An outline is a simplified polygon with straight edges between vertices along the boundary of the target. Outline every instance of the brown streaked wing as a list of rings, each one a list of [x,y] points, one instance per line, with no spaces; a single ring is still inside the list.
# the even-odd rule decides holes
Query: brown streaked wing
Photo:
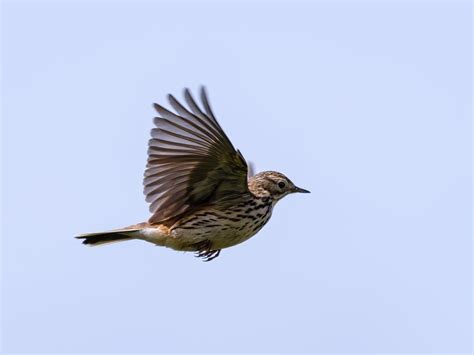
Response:
[[[167,97],[176,114],[157,104],[153,104],[160,116],[154,118],[155,128],[150,131],[152,137],[149,141],[148,161],[144,179],[144,192],[146,196],[146,201],[150,202],[150,210],[153,214],[149,221],[153,223],[163,223],[167,220],[171,220],[202,204],[212,202],[223,197],[237,193],[244,193],[248,191],[247,178],[247,164],[239,151],[235,149],[215,118],[210,106],[205,89],[201,87],[201,98],[204,110],[199,107],[187,88],[184,92],[185,99],[189,109],[185,107],[171,95]]]

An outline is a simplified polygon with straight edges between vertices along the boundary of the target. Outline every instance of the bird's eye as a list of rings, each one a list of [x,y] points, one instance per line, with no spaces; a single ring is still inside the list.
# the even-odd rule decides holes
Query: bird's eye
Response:
[[[281,181],[278,183],[278,187],[281,189],[282,189],[286,186],[285,182]]]

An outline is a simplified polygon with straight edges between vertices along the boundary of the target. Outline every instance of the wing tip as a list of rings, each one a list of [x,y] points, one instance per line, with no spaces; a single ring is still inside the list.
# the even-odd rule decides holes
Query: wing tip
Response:
[[[207,89],[205,85],[200,85],[200,90],[201,96],[202,98],[206,98],[207,101],[208,94],[207,93]]]
[[[153,103],[152,106],[159,114],[159,110],[164,107],[162,107],[162,106],[157,103]]]
[[[177,101],[175,97],[170,93],[168,93],[167,96],[166,95],[168,101],[172,104],[172,102]]]

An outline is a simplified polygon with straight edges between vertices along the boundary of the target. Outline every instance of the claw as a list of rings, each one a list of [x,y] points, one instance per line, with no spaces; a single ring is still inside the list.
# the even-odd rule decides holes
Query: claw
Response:
[[[221,250],[219,249],[217,250],[211,250],[206,253],[204,259],[203,257],[203,262],[208,262],[218,257],[220,253]]]

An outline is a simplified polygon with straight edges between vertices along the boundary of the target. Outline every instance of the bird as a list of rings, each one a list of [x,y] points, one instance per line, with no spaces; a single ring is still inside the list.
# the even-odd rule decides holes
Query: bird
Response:
[[[252,165],[246,161],[240,151],[235,148],[215,117],[210,105],[206,88],[201,86],[199,106],[188,88],[184,89],[184,97],[187,107],[169,93],[167,98],[174,112],[158,104],[152,104],[159,115],[153,119],[155,127],[151,129],[151,137],[148,143],[148,157],[143,181],[144,191],[151,215],[148,221],[126,227],[105,232],[83,234],[76,236],[86,245],[93,246],[137,239],[183,252],[194,252],[196,256],[206,262],[213,260],[220,255],[221,250],[241,243],[253,236],[269,221],[275,204],[287,195],[294,193],[309,193],[309,191],[296,186],[290,179],[280,172],[272,171],[265,171],[254,175]]]

